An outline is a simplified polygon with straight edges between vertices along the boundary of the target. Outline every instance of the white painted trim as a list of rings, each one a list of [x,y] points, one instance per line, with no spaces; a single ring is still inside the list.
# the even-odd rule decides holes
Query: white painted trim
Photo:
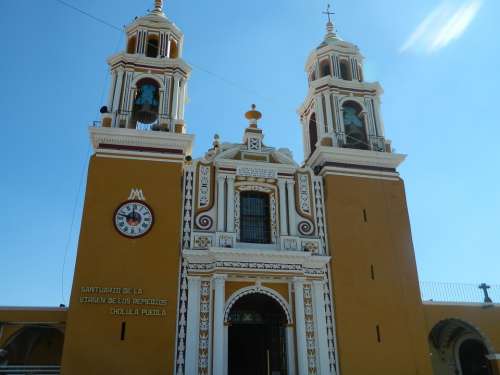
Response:
[[[308,366],[306,334],[305,324],[304,303],[303,287],[304,279],[295,279],[294,281],[295,297],[295,315],[296,337],[297,346],[298,368],[298,375],[306,375],[309,373]]]
[[[272,298],[281,306],[284,311],[288,324],[293,324],[292,312],[290,306],[286,300],[278,292],[273,289],[261,286],[262,285],[254,285],[239,289],[236,291],[228,298],[224,308],[224,321],[226,324],[229,317],[229,314],[234,304],[241,298],[247,295],[252,294],[262,294]]]
[[[319,146],[311,156],[307,163],[307,165],[312,167],[323,164],[327,162],[331,162],[356,166],[365,166],[374,167],[395,169],[406,159],[406,155],[400,154],[362,150],[343,148],[324,146]]]
[[[126,154],[122,153],[112,154],[105,154],[99,153],[95,155],[97,157],[117,159],[139,160],[146,161],[154,161],[164,163],[173,163],[184,164],[184,158],[164,158],[140,157],[134,156],[138,154],[139,153],[134,153]]]
[[[225,342],[224,321],[225,288],[225,275],[214,275],[213,280],[213,286],[215,291],[214,296],[214,310],[213,333],[213,375],[224,375],[225,370],[223,369],[228,366],[224,365],[225,356],[224,349],[226,346]]]
[[[92,144],[95,152],[106,153],[116,153],[117,151],[124,154],[155,155],[164,155],[160,153],[107,149],[99,148],[100,144],[110,144],[120,146],[126,146],[147,147],[167,149],[176,149],[181,150],[182,155],[191,155],[192,151],[192,146],[194,139],[193,135],[174,133],[170,132],[142,131],[134,129],[120,128],[101,128],[89,127],[89,132]],[[164,154],[170,157],[178,154]]]
[[[186,340],[185,363],[185,375],[196,375],[198,371],[199,337],[200,333],[200,303],[201,281],[201,277],[192,276],[188,276],[188,297],[187,320]]]
[[[329,175],[338,175],[355,177],[376,179],[393,180],[399,180],[399,173],[395,172],[381,172],[377,171],[363,170],[351,168],[332,167],[328,166],[323,168],[320,174],[323,177]]]

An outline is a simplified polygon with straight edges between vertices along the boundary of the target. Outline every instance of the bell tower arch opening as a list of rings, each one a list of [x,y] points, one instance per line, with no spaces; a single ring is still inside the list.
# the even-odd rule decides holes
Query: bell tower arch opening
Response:
[[[228,375],[236,375],[272,374],[274,373],[287,374],[286,335],[286,328],[288,321],[287,315],[278,301],[266,294],[257,292],[247,294],[238,299],[231,307],[227,320],[229,325],[228,334]]]
[[[131,128],[137,128],[138,124],[152,124],[158,119],[159,111],[160,87],[156,80],[148,78],[144,78],[137,82],[137,88],[133,104],[132,119]]]
[[[313,113],[310,118],[308,127],[309,131],[309,139],[310,155],[313,154],[316,149],[316,146],[318,141],[317,126],[316,117],[315,113]]]

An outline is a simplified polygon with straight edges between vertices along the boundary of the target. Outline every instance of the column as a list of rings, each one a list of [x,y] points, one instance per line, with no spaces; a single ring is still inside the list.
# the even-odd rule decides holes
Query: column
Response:
[[[286,343],[287,351],[287,367],[288,371],[287,374],[290,375],[294,375],[296,374],[295,363],[295,353],[294,336],[293,327],[290,326],[286,328],[286,332],[287,338],[286,336],[287,344]]]
[[[235,176],[233,175],[228,175],[227,178],[227,232],[229,232],[233,233],[234,231],[234,219],[235,215],[234,208],[234,190]]]
[[[280,221],[280,232],[281,236],[287,236],[288,234],[287,222],[286,199],[286,182],[283,178],[278,180],[279,195],[279,199]]]
[[[294,280],[295,298],[295,319],[296,331],[297,353],[298,371],[298,375],[308,375],[308,369],[307,346],[305,326],[304,301],[303,292],[303,279],[298,278]]]
[[[213,279],[215,291],[214,304],[213,342],[213,375],[224,375],[225,371],[224,358],[225,358],[224,347],[225,349],[224,338],[225,334],[224,329],[224,316],[225,294],[225,275],[214,275]]]
[[[294,236],[298,235],[297,234],[296,214],[295,203],[295,196],[294,187],[295,181],[291,180],[287,180],[288,198],[288,204],[289,226],[289,235]]]
[[[328,132],[332,132],[334,128],[333,118],[332,113],[332,108],[330,99],[331,95],[330,93],[326,93],[324,96],[326,108],[327,122]]]
[[[187,323],[186,340],[185,375],[197,375],[198,373],[199,334],[200,304],[200,300],[201,278],[199,277],[188,276],[188,300]]]
[[[225,180],[226,176],[222,175],[218,175],[217,178],[218,185],[217,190],[217,195],[218,199],[217,206],[217,231],[221,232],[225,231],[225,199],[224,195],[225,185]]]
[[[180,87],[180,94],[178,115],[179,119],[184,120],[185,99],[186,95],[186,91],[187,83],[186,79],[182,79]]]
[[[122,89],[123,77],[123,69],[118,69],[116,73],[117,74],[116,87],[114,91],[114,98],[111,110],[116,113],[118,111],[119,101],[120,97],[121,97],[120,93]]]
[[[178,114],[179,94],[179,87],[180,79],[181,77],[177,75],[174,75],[173,95],[172,108],[171,117],[174,121],[178,119]]]
[[[320,370],[318,375],[330,375],[330,365],[328,347],[325,306],[324,291],[324,281],[313,281],[314,305],[318,348],[319,364]]]

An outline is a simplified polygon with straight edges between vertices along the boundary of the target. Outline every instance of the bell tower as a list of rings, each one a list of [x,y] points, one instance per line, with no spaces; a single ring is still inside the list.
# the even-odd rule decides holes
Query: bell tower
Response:
[[[385,135],[380,110],[381,87],[378,83],[366,82],[363,73],[363,58],[357,46],[341,39],[336,32],[328,9],[327,33],[320,45],[311,52],[306,64],[309,88],[304,102],[298,111],[302,125],[306,165],[323,179],[326,223],[331,274],[339,367],[342,375],[371,374],[432,374],[428,346],[404,187],[397,169],[407,156],[394,153]]]
[[[104,127],[111,127],[135,129],[149,128],[157,130],[181,133],[185,132],[184,115],[184,109],[187,97],[187,83],[191,70],[182,58],[183,34],[179,28],[167,18],[163,11],[163,1],[155,0],[154,9],[145,16],[137,18],[125,28],[126,40],[125,50],[112,56],[108,60],[112,77],[107,104],[101,108],[101,119]]]
[[[193,136],[185,133],[184,106],[186,99],[186,85],[191,69],[182,59],[183,33],[164,14],[162,1],[156,0],[152,11],[142,17],[137,18],[125,28],[127,38],[126,49],[108,59],[112,77],[108,101],[101,109],[101,121],[93,124],[89,130],[94,152],[90,159],[81,227],[67,322],[62,361],[62,374],[175,374],[177,360],[183,362],[183,355],[175,349],[184,347],[184,337],[178,329],[186,323],[177,319],[179,303],[184,303],[186,297],[180,281],[181,263],[180,249],[183,193],[183,170],[191,161]]]
[[[328,15],[327,32],[321,44],[312,51],[307,61],[305,69],[308,77],[308,94],[303,104],[298,110],[302,125],[305,155],[305,159],[311,159],[316,150],[321,146],[375,151],[382,152],[390,151],[390,141],[385,139],[383,123],[380,114],[380,97],[383,91],[378,82],[372,83],[364,81],[363,68],[363,57],[357,46],[341,39],[337,34],[331,18],[332,13],[329,8],[324,13]]]

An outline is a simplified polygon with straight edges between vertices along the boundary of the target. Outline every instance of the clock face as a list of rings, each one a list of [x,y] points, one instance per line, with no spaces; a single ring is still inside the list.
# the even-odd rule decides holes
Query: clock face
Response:
[[[130,238],[137,238],[143,236],[149,232],[153,224],[153,215],[152,211],[148,205],[141,201],[132,200],[124,203],[115,211],[114,222],[115,227],[120,234]]]

